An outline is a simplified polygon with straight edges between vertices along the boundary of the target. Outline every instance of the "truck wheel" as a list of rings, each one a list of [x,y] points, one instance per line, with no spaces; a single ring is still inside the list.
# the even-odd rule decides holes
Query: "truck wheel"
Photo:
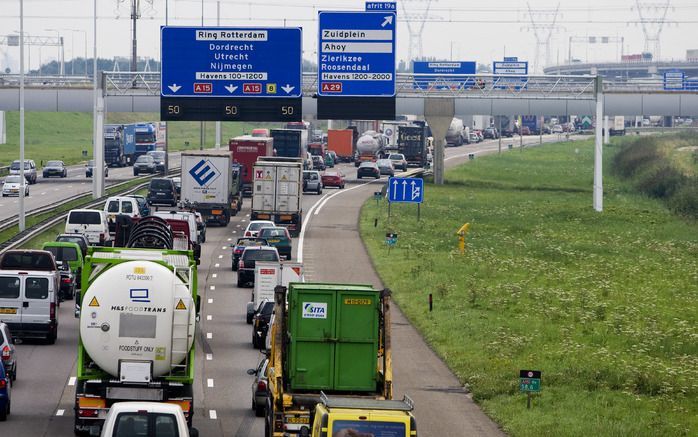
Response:
[[[253,318],[253,314],[251,313],[247,313],[246,316],[246,323],[248,324],[252,324]]]
[[[265,424],[265,437],[273,437],[273,406],[268,400],[267,403],[266,407]]]
[[[263,405],[255,405],[254,408],[256,417],[264,417],[265,415],[265,406]]]
[[[3,411],[0,412],[0,421],[5,421],[7,420],[7,416],[9,413],[9,401],[6,407]]]
[[[243,288],[244,286],[244,282],[241,281],[239,277],[238,276],[237,283],[237,287],[239,288]]]

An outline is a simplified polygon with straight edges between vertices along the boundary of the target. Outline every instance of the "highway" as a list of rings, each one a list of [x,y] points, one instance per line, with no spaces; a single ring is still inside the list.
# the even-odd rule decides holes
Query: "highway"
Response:
[[[263,419],[255,417],[251,407],[251,386],[253,377],[246,374],[247,369],[256,367],[262,355],[251,347],[251,327],[245,323],[245,309],[252,289],[235,287],[235,272],[231,271],[231,244],[242,233],[249,219],[250,201],[245,199],[244,209],[225,227],[209,227],[198,273],[199,293],[202,297],[201,317],[197,331],[196,353],[195,412],[194,425],[202,436],[262,436],[264,428]],[[12,391],[12,413],[1,427],[3,436],[73,436],[73,409],[76,366],[77,321],[73,316],[73,301],[65,301],[59,309],[59,332],[56,344],[25,343],[18,345],[18,377]],[[393,357],[396,397],[407,393],[415,400],[418,430],[424,436],[497,436],[503,434],[496,425],[480,411],[454,376],[404,317],[397,307],[393,305]],[[303,257],[307,281],[356,282],[382,286],[359,237],[357,225],[360,207],[386,179],[381,180],[352,182],[343,190],[327,189],[320,195],[304,195],[305,229],[300,239],[294,240],[294,258]],[[468,153],[482,154],[496,152],[498,141],[486,141],[480,144],[446,149],[447,168],[468,161]],[[354,166],[341,166],[350,181],[356,178]],[[538,143],[538,137],[526,137],[525,144]],[[503,150],[510,143],[518,144],[518,139],[503,141]],[[557,135],[543,137],[546,142],[557,141]]]

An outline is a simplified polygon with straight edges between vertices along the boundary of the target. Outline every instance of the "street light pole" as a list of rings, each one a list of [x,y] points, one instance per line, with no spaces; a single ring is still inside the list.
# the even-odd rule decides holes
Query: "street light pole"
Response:
[[[24,103],[24,43],[23,20],[23,0],[20,0],[20,103],[19,101],[20,111],[20,176],[19,199],[19,219],[18,223],[19,231],[21,232],[25,230],[25,208],[24,201],[26,180],[24,174],[24,144],[25,140],[24,135],[25,131],[24,120],[25,122]]]
[[[64,47],[63,40],[60,35],[59,29],[44,29],[44,31],[52,32],[56,32],[57,39],[59,44],[58,58],[59,68],[59,75],[62,76],[64,75]]]

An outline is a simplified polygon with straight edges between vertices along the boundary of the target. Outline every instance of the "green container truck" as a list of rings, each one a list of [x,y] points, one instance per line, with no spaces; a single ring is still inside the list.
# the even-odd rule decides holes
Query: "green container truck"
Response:
[[[275,289],[275,319],[270,328],[271,344],[267,374],[270,394],[266,408],[265,435],[278,437],[286,435],[308,435],[316,407],[321,401],[321,394],[347,396],[372,402],[392,399],[392,372],[390,338],[390,290],[377,290],[368,285],[316,283],[290,283],[288,289],[281,286]]]

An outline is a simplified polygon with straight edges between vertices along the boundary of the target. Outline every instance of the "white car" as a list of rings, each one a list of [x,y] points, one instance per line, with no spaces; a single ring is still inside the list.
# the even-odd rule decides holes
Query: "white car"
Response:
[[[179,405],[159,402],[117,402],[112,405],[102,427],[101,437],[136,436],[181,437],[198,437],[198,430],[194,428],[189,429],[183,411]]]
[[[2,197],[13,196],[19,196],[20,190],[20,176],[16,175],[10,175],[5,178],[4,183],[2,189]],[[25,196],[29,196],[29,183],[25,183],[24,190]]]
[[[260,229],[267,227],[276,227],[276,225],[273,221],[263,220],[255,220],[250,222],[245,230],[244,237],[257,237]]]
[[[561,125],[557,124],[552,127],[552,132],[553,134],[558,133],[563,133],[563,129]]]

